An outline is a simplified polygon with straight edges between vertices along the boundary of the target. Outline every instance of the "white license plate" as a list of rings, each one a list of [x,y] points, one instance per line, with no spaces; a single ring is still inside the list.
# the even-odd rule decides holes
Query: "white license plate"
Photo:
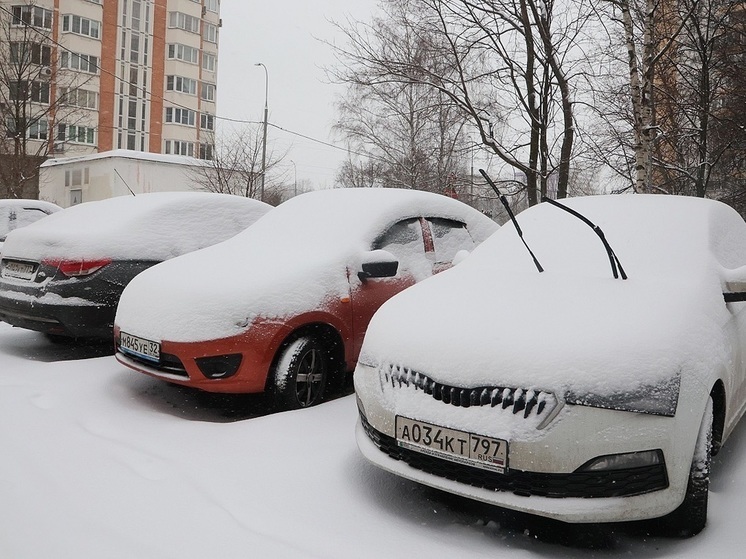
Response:
[[[156,362],[160,360],[160,343],[131,335],[124,332],[120,332],[119,348],[122,352],[131,354]]]
[[[401,416],[396,416],[396,438],[398,446],[454,462],[500,473],[506,473],[507,467],[508,445],[507,441],[458,430],[443,427],[411,419]]]
[[[15,261],[5,261],[5,262],[2,268],[2,277],[26,280],[30,280],[33,278],[36,267],[36,265],[32,263]]]

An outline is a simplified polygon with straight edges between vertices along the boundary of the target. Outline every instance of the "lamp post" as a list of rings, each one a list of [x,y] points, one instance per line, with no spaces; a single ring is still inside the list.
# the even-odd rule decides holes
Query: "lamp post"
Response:
[[[294,196],[297,196],[297,168],[296,164],[293,160],[289,160],[293,166],[294,170]]]
[[[266,159],[267,137],[268,115],[268,72],[266,66],[262,63],[256,63],[255,66],[260,66],[264,69],[265,77],[265,103],[264,110],[263,133],[262,162],[262,171],[260,187],[260,200],[264,201],[265,178],[266,172]]]

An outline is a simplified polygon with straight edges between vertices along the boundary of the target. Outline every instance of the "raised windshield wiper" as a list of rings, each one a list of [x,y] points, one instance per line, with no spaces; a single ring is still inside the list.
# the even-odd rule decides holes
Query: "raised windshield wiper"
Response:
[[[496,193],[502,204],[505,208],[517,232],[519,237],[530,254],[537,269],[541,274],[544,270],[524,239],[521,229],[517,222],[513,213],[507,200],[498,189],[494,182],[489,177],[483,169],[478,169],[481,174]]]
[[[620,275],[623,280],[627,280],[627,276],[619,260],[606,239],[604,234],[600,227],[596,225],[584,216],[576,211],[552,199],[542,196],[542,202],[546,202],[563,210],[569,213],[591,227],[601,240],[605,248],[608,255],[614,278],[618,279]]]

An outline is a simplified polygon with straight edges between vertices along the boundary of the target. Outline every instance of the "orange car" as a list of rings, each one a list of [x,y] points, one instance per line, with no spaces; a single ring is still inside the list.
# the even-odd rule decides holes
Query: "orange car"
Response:
[[[492,220],[457,200],[426,192],[394,189],[337,189],[308,193],[289,200],[257,221],[253,226],[229,241],[158,265],[142,273],[123,292],[115,321],[116,358],[134,370],[175,383],[213,392],[240,393],[273,392],[280,407],[295,408],[313,405],[322,400],[327,383],[354,369],[368,322],[381,304],[401,290],[448,267],[461,251],[469,251],[498,228]]]

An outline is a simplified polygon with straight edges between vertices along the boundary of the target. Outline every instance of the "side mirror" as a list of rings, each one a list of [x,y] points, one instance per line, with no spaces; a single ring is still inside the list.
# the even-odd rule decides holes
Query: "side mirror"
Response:
[[[741,302],[746,301],[746,266],[735,269],[731,269],[725,270],[724,277],[725,282],[723,295],[726,303],[733,302]]]
[[[361,263],[361,271],[358,272],[358,276],[361,281],[373,278],[394,277],[397,273],[399,263],[393,255],[387,251],[383,250],[375,250],[366,254]]]

